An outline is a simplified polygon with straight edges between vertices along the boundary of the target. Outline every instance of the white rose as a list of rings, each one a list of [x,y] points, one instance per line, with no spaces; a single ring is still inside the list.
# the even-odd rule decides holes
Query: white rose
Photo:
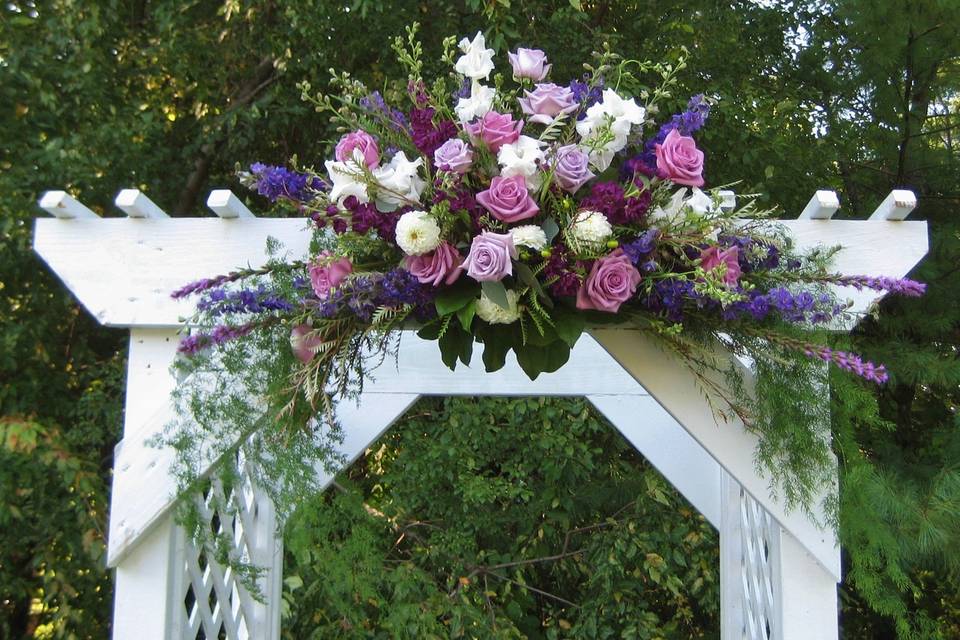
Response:
[[[526,136],[520,136],[516,142],[502,145],[498,153],[498,162],[502,168],[500,176],[507,177],[518,175],[524,176],[528,189],[538,189],[542,181],[542,175],[539,169],[539,164],[545,163],[545,155],[542,148],[543,143],[536,139]]]
[[[588,142],[599,137],[606,132],[612,133],[613,139],[602,146],[591,150],[591,161],[599,170],[605,170],[611,162],[614,154],[626,146],[632,126],[642,124],[645,117],[645,110],[636,104],[634,99],[625,100],[612,89],[605,89],[602,95],[602,100],[587,109],[584,119],[577,123],[576,128],[586,146],[591,147]]]
[[[474,80],[487,79],[494,68],[493,60],[494,50],[486,48],[485,38],[482,33],[478,32],[471,43],[466,37],[459,42],[459,47],[464,54],[455,62],[455,68],[457,72]]]
[[[686,195],[687,189],[681,187],[673,194],[667,204],[662,207],[657,207],[648,212],[647,220],[652,223],[656,222],[663,224],[678,224],[682,219],[682,209],[684,205],[684,199]]]
[[[489,87],[482,85],[479,82],[473,81],[471,89],[471,96],[468,98],[460,98],[455,108],[455,112],[462,123],[466,123],[483,116],[491,110],[496,94],[495,90]]]
[[[404,213],[399,219],[396,226],[396,243],[407,255],[421,255],[432,251],[438,247],[441,241],[441,230],[437,222],[423,210]]]
[[[547,239],[545,233],[541,227],[537,225],[523,225],[510,230],[515,245],[528,247],[537,251],[543,250],[547,244]]]
[[[612,227],[606,218],[601,212],[585,210],[578,213],[570,230],[570,234],[574,242],[586,248],[599,248],[611,237],[613,232]]]
[[[387,165],[374,169],[374,175],[376,182],[384,188],[377,190],[376,203],[378,210],[386,212],[392,211],[404,204],[412,202],[419,202],[421,194],[427,183],[418,174],[418,169],[423,163],[422,157],[410,162],[403,151],[398,151]]]
[[[518,305],[518,294],[512,290],[507,290],[506,294],[508,302],[508,309],[503,308],[488,298],[485,294],[481,294],[476,306],[476,315],[481,319],[490,324],[510,324],[518,320],[520,316]]]
[[[361,180],[364,174],[362,169],[353,161],[348,162],[326,161],[325,165],[331,184],[329,195],[330,199],[341,204],[349,196],[354,196],[362,203],[369,202],[366,183]]]

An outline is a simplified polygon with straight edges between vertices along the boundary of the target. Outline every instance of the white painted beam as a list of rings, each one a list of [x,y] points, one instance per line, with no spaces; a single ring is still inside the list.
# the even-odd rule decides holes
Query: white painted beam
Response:
[[[248,209],[232,191],[224,189],[211,191],[206,202],[208,208],[209,208],[220,217],[225,219],[246,218],[255,218],[254,214]]]
[[[130,218],[168,218],[167,214],[158,206],[150,200],[147,196],[137,189],[124,189],[118,193],[115,199],[116,206],[126,213]]]
[[[822,190],[818,190],[810,200],[798,217],[798,219],[804,219],[827,220],[831,219],[840,206],[839,198],[834,191]]]
[[[912,210],[917,206],[917,199],[914,193],[908,190],[893,190],[881,203],[870,217],[869,220],[879,220],[900,221],[907,217]]]
[[[74,219],[78,218],[83,219],[99,219],[98,215],[65,192],[66,191],[49,191],[44,193],[38,203],[40,207],[59,219]]]
[[[82,304],[102,323],[113,326],[179,326],[180,318],[192,314],[192,302],[171,300],[168,294],[190,281],[230,272],[241,266],[261,267],[268,259],[265,249],[267,236],[275,238],[285,246],[291,259],[306,258],[311,232],[305,218],[252,218],[239,225],[226,225],[214,218],[185,218],[151,219],[132,225],[126,219],[77,219],[66,226],[53,219],[36,219],[34,247]],[[801,248],[842,245],[843,249],[835,257],[835,270],[842,273],[903,278],[926,253],[928,246],[926,222],[874,220],[803,220],[781,221]],[[874,292],[841,291],[856,301],[856,310],[862,312],[880,296]]]
[[[799,510],[789,511],[770,495],[769,481],[757,472],[754,456],[759,438],[734,416],[728,422],[718,422],[711,401],[718,402],[715,396],[711,400],[704,396],[702,385],[691,370],[682,362],[664,351],[654,338],[640,331],[628,329],[597,329],[589,330],[599,344],[657,400],[691,436],[787,530],[800,541],[826,570],[839,579],[840,573],[839,547],[832,530],[821,529]],[[728,389],[724,375],[714,371],[703,371],[717,389]],[[817,503],[810,508],[822,521],[826,519]],[[718,346],[715,355],[719,358],[730,358]],[[826,486],[822,495],[815,498],[817,502],[826,497]]]

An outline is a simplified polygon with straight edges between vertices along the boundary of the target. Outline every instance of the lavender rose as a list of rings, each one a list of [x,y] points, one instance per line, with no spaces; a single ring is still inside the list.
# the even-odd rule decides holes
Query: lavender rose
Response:
[[[717,269],[721,264],[725,265],[725,271],[723,277],[724,283],[729,286],[736,286],[741,275],[741,269],[739,263],[739,248],[735,246],[723,249],[714,246],[702,251],[700,257],[702,269],[707,272]]]
[[[414,256],[408,256],[405,261],[405,265],[408,271],[417,278],[419,282],[437,287],[443,284],[452,285],[459,277],[463,260],[456,248],[446,242],[442,242],[434,251],[426,254]]]
[[[376,140],[368,133],[361,129],[343,136],[336,146],[335,151],[335,157],[338,162],[356,161],[371,169],[379,165],[380,153]]]
[[[436,166],[442,170],[463,174],[467,172],[472,164],[473,158],[473,151],[467,143],[457,138],[453,138],[443,143],[434,153],[434,158]]]
[[[698,149],[692,137],[680,135],[677,130],[673,128],[667,135],[662,144],[656,144],[654,149],[657,163],[657,173],[659,177],[668,179],[678,184],[701,188],[705,182],[702,176],[704,153]]]
[[[641,275],[624,252],[619,248],[593,263],[590,273],[577,294],[576,305],[578,309],[593,309],[612,313],[616,313],[623,302],[633,296],[641,279]]]
[[[321,298],[326,297],[330,290],[340,284],[353,270],[351,261],[347,258],[334,259],[330,252],[324,251],[318,256],[318,260],[311,264],[308,269],[311,282],[314,293]]]
[[[570,193],[574,193],[585,183],[596,176],[589,170],[589,155],[583,151],[576,145],[567,145],[559,148],[553,161],[555,166],[554,179],[558,186]]]
[[[321,337],[313,332],[313,327],[307,324],[301,324],[296,326],[291,330],[290,339],[291,348],[295,356],[303,363],[308,363],[315,357],[317,348],[323,341]]]
[[[513,69],[513,75],[514,79],[529,78],[536,82],[542,81],[548,73],[552,65],[546,63],[546,55],[542,50],[534,49],[518,48],[516,53],[508,52],[508,59]]]
[[[493,111],[488,111],[480,120],[464,125],[473,142],[481,141],[486,144],[493,153],[497,153],[504,144],[515,142],[519,137],[524,121],[515,121],[510,114],[503,114]]]
[[[573,93],[568,87],[560,86],[550,83],[536,85],[534,91],[525,91],[525,98],[518,99],[523,113],[533,116],[528,121],[548,125],[552,124],[555,118],[561,114],[570,113],[578,108],[579,104],[574,98]]]
[[[539,207],[529,195],[524,176],[520,175],[507,177],[497,176],[492,179],[489,189],[479,192],[475,199],[496,218],[504,223],[512,223],[533,217],[539,212]]]
[[[473,239],[469,253],[463,265],[470,277],[478,281],[498,281],[512,274],[512,264],[511,259],[518,259],[518,254],[511,234],[498,234],[485,231]]]

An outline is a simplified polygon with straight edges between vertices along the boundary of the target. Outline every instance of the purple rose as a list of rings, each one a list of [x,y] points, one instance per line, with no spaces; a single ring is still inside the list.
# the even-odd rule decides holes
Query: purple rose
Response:
[[[554,179],[558,186],[570,193],[574,193],[585,183],[596,176],[589,170],[589,155],[583,151],[576,145],[568,145],[558,148],[553,163],[555,164]]]
[[[463,174],[467,172],[472,164],[473,158],[473,152],[470,146],[465,142],[457,138],[452,138],[439,147],[434,153],[435,164],[439,169]]]
[[[307,324],[300,324],[293,328],[290,335],[290,340],[291,348],[295,356],[303,363],[309,363],[316,355],[316,349],[322,344],[323,339],[313,331],[313,327]]]
[[[573,92],[567,87],[548,83],[544,84],[537,84],[534,91],[525,91],[525,97],[518,100],[524,113],[532,116],[529,121],[547,125],[551,124],[558,115],[572,112],[579,107],[579,103],[574,100]]]
[[[449,285],[456,281],[459,277],[463,260],[456,248],[446,242],[442,242],[434,251],[421,255],[406,257],[405,264],[408,271],[417,278],[420,283],[427,284],[437,287],[443,283]]]
[[[508,52],[508,58],[513,70],[513,75],[514,79],[529,78],[536,82],[543,80],[549,72],[552,65],[546,63],[546,55],[542,50],[536,49],[532,49],[518,48],[516,53]]]
[[[616,313],[623,302],[633,296],[641,279],[640,274],[623,250],[618,248],[606,256],[595,261],[588,276],[577,294],[576,305],[577,309],[593,309],[612,313]]]
[[[473,239],[469,253],[463,265],[470,277],[478,281],[498,281],[512,274],[512,264],[511,259],[518,259],[518,254],[511,234],[500,234],[484,231]]]
[[[483,141],[493,153],[497,153],[504,144],[513,143],[518,139],[524,121],[515,121],[510,114],[503,114],[493,111],[489,111],[480,120],[464,125],[473,142]]]
[[[362,130],[358,130],[342,137],[335,149],[335,156],[337,161],[344,162],[355,159],[370,169],[379,165],[380,153],[376,140],[368,133]]]
[[[656,144],[654,149],[657,163],[657,173],[659,177],[668,179],[678,184],[701,188],[705,182],[702,176],[704,153],[698,149],[692,137],[682,135],[674,128],[667,135],[662,144]]]
[[[321,298],[326,297],[330,290],[340,284],[353,270],[351,261],[347,258],[334,259],[330,252],[325,251],[320,254],[315,262],[309,265],[308,271],[314,293]]]
[[[723,277],[724,283],[730,286],[736,286],[741,275],[741,269],[739,263],[739,248],[735,246],[724,249],[714,246],[702,251],[700,257],[701,263],[701,267],[704,271],[709,272],[717,268],[722,264],[726,265],[726,269]]]
[[[492,178],[489,189],[479,192],[475,199],[496,218],[504,223],[512,223],[533,217],[539,212],[539,207],[529,195],[524,176],[518,175],[508,177],[499,176]]]

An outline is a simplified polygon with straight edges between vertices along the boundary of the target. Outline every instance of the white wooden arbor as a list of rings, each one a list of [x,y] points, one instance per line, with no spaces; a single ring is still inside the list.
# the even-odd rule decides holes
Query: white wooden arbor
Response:
[[[210,637],[273,639],[279,637],[282,540],[278,535],[271,504],[248,479],[229,496],[240,516],[230,519],[207,511],[210,522],[233,535],[237,551],[266,569],[260,583],[267,604],[258,603],[240,587],[234,575],[196,549],[171,518],[176,486],[170,475],[173,453],[146,444],[172,417],[170,394],[177,384],[169,369],[176,354],[178,319],[191,313],[190,301],[173,301],[168,294],[188,281],[264,262],[266,237],[278,238],[293,256],[306,256],[309,238],[303,219],[258,219],[230,191],[212,191],[207,203],[216,217],[172,219],[138,190],[123,190],[115,201],[126,217],[103,219],[62,191],[46,192],[39,204],[55,218],[36,220],[35,249],[89,312],[102,324],[131,330],[123,439],[116,445],[107,565],[116,569],[114,638],[141,640]],[[800,513],[785,511],[752,460],[757,438],[737,422],[717,424],[689,371],[638,331],[605,328],[581,339],[564,368],[530,382],[513,360],[502,371],[488,375],[477,367],[450,372],[442,364],[435,344],[421,342],[412,332],[402,338],[399,367],[382,366],[356,406],[343,402],[339,413],[347,435],[341,450],[352,462],[422,395],[512,395],[584,396],[720,531],[721,613],[723,639],[834,640],[838,634],[836,584],[840,577],[839,549],[832,531],[820,529]],[[834,266],[842,273],[903,277],[927,252],[927,223],[903,221],[917,203],[911,191],[892,191],[867,221],[830,220],[840,204],[835,193],[818,190],[797,220],[785,221],[800,246],[842,245]],[[879,297],[874,292],[843,291],[860,313]]]

